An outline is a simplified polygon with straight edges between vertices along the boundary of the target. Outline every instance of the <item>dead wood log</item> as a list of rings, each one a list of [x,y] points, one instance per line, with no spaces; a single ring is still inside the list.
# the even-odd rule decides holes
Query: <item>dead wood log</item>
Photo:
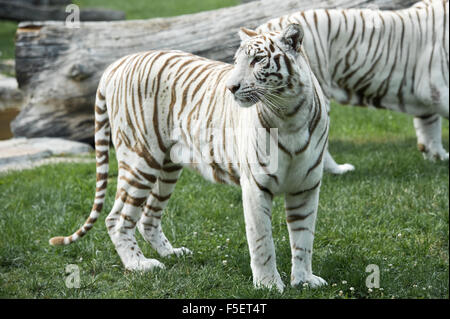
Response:
[[[242,26],[254,28],[270,19],[287,13],[314,8],[340,8],[377,6],[381,9],[391,9],[409,7],[415,0],[320,0],[316,1],[304,0],[292,0],[278,1],[260,0],[228,8],[168,18],[114,22],[81,23],[81,28],[77,29],[66,28],[63,23],[52,22],[19,24],[16,37],[16,73],[19,86],[26,95],[27,101],[20,114],[12,123],[12,129],[15,136],[37,137],[44,136],[54,136],[92,143],[94,132],[94,117],[93,106],[96,88],[100,77],[107,65],[122,56],[135,52],[153,49],[176,49],[190,52],[213,59],[229,62],[240,42],[236,31]]]

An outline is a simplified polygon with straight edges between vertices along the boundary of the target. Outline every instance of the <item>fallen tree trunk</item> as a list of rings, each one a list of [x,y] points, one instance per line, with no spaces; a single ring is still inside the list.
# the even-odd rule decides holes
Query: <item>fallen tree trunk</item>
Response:
[[[96,88],[100,77],[107,65],[122,56],[135,52],[153,49],[179,49],[209,58],[229,62],[240,42],[236,31],[242,26],[254,28],[270,19],[287,13],[314,8],[336,8],[363,7],[369,5],[385,9],[409,7],[415,0],[321,0],[313,2],[309,0],[294,0],[278,1],[260,0],[233,7],[176,17],[114,22],[81,23],[81,29],[70,29],[58,22],[34,23],[21,23],[17,31],[16,40],[16,74],[20,87],[27,96],[27,102],[20,114],[12,123],[12,129],[15,136],[37,137],[44,136],[55,136],[92,143],[94,132],[94,117],[93,106]]]
[[[12,0],[0,0],[0,19],[15,21],[44,21],[48,20],[61,21],[65,21],[70,13],[66,11],[66,6],[71,4],[71,0],[48,1]],[[80,21],[103,21],[124,20],[125,16],[124,12],[106,9],[80,9]]]

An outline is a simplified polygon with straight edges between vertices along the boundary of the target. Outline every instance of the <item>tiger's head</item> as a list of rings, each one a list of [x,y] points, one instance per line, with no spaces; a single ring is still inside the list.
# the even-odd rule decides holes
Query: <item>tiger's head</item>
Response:
[[[290,105],[297,100],[305,86],[311,86],[309,77],[310,71],[309,66],[301,47],[304,33],[302,27],[298,24],[291,24],[280,32],[274,32],[259,34],[254,31],[242,28],[239,33],[241,40],[241,44],[235,55],[235,64],[226,84],[227,89],[233,94],[236,102],[242,107],[249,107],[260,101],[274,109],[287,112]]]

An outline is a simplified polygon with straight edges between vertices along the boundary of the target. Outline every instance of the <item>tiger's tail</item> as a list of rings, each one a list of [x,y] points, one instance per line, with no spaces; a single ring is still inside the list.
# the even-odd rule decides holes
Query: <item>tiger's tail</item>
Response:
[[[88,218],[85,222],[83,226],[70,236],[63,237],[63,236],[54,237],[49,240],[50,245],[67,245],[76,241],[82,237],[91,229],[98,218],[102,209],[104,203],[106,192],[108,178],[109,162],[110,125],[105,98],[102,94],[99,86],[96,96],[95,109],[95,139],[96,161],[96,190],[94,203],[92,209]]]

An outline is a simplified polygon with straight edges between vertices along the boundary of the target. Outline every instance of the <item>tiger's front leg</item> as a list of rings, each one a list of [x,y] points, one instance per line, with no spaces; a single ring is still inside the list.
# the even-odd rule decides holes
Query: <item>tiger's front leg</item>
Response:
[[[276,267],[276,260],[275,249],[272,234],[271,219],[272,195],[259,188],[254,179],[249,180],[247,177],[241,177],[241,182],[246,233],[250,255],[254,286],[257,288],[263,287],[270,288],[275,287],[282,293],[284,286]]]
[[[318,205],[320,182],[309,188],[296,193],[286,195],[285,200],[286,218],[288,227],[291,246],[292,261],[291,280],[291,285],[296,286],[303,283],[307,283],[311,287],[318,287],[327,284],[325,280],[317,276],[312,273],[312,256],[314,236],[316,218]]]

